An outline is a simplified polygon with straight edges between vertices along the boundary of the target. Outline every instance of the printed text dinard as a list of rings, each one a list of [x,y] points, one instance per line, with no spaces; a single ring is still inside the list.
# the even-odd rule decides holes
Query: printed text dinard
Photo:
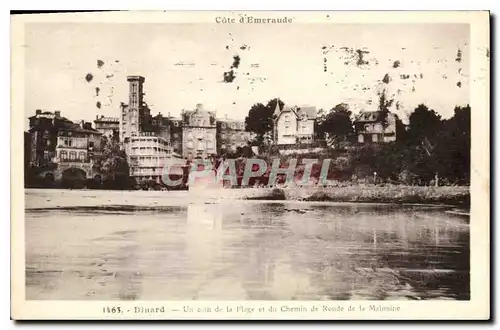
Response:
[[[286,17],[272,18],[261,17],[247,16],[246,15],[238,18],[233,17],[229,16],[218,16],[215,18],[215,22],[221,24],[235,24],[239,23],[242,24],[275,24],[292,23],[293,19],[290,17],[284,16]]]

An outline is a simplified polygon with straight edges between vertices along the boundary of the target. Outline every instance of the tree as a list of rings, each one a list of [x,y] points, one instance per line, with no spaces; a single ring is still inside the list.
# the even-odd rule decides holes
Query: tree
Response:
[[[128,178],[129,172],[129,167],[125,151],[120,149],[118,134],[115,134],[109,138],[105,136],[102,137],[101,142],[101,153],[93,155],[93,169],[99,172],[103,177],[103,179],[113,181],[117,179],[117,176],[121,178],[125,177]]]
[[[386,94],[387,93],[385,87],[379,94],[379,102],[378,109],[380,112],[381,116],[381,120],[385,128],[388,125],[387,118],[390,111],[390,107],[391,107],[394,101],[394,99],[389,99]]]
[[[470,123],[470,118],[471,114],[469,105],[462,107],[455,107],[453,117],[443,122],[441,132],[439,135],[439,140],[434,151],[439,162],[440,169],[440,173],[449,180],[459,183],[469,183],[470,179],[470,134],[471,130]]]
[[[352,112],[349,110],[349,106],[345,103],[341,103],[332,108],[327,114],[319,117],[317,127],[319,136],[324,137],[326,133],[331,137],[334,137],[338,141],[347,141],[354,133],[352,120],[351,119]]]
[[[420,104],[414,111],[409,118],[408,134],[411,141],[414,145],[421,145],[427,138],[431,144],[436,142],[438,136],[442,128],[441,116],[434,111],[430,109],[424,104]]]
[[[326,118],[326,114],[324,109],[319,109],[317,113],[317,115],[314,122],[314,125],[315,139],[320,139],[320,140],[325,138],[325,133],[323,129],[322,125]]]
[[[272,99],[265,105],[261,103],[257,103],[253,105],[249,111],[248,115],[245,119],[245,123],[246,131],[250,131],[257,134],[257,140],[261,143],[264,139],[264,135],[269,132],[273,130],[273,117],[276,106],[278,99]],[[280,109],[283,109],[284,102],[279,99]]]

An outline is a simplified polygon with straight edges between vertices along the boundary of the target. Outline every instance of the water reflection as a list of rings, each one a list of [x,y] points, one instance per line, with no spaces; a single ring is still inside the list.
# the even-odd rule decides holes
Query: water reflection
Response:
[[[469,299],[469,227],[466,219],[446,214],[440,209],[346,204],[324,205],[293,203],[213,203],[195,202],[169,212],[129,211],[116,214],[69,211],[64,209],[27,213],[26,219],[27,299],[91,299],[232,300],[252,299],[265,300],[454,299]]]

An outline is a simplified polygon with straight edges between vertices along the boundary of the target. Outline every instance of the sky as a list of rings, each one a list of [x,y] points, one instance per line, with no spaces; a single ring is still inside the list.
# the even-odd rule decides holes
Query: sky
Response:
[[[469,104],[469,24],[311,24],[253,25],[202,23],[193,24],[83,23],[31,23],[26,25],[25,46],[25,118],[31,116],[36,110],[61,111],[62,115],[72,120],[94,120],[96,115],[119,117],[119,102],[128,103],[128,90],[127,75],[140,75],[145,77],[145,99],[154,114],[161,113],[179,117],[182,109],[194,109],[197,103],[202,103],[207,110],[216,111],[217,116],[243,120],[254,102],[265,103],[276,96],[290,106],[312,105],[327,110],[340,103],[347,103],[353,112],[377,110],[377,93],[385,89],[388,96],[394,99],[392,110],[404,119],[422,102],[446,118],[452,116],[454,106]],[[239,66],[233,69],[235,79],[231,82],[224,82],[222,74],[230,70],[235,55],[240,57]]]

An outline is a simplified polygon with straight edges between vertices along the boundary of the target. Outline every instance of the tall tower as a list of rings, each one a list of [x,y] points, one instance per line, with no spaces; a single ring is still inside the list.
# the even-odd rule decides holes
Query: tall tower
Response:
[[[143,85],[145,78],[141,76],[128,76],[127,80],[129,83],[129,96],[128,115],[129,127],[128,131],[130,135],[128,136],[137,136],[141,130],[143,122],[144,117],[143,104]]]

